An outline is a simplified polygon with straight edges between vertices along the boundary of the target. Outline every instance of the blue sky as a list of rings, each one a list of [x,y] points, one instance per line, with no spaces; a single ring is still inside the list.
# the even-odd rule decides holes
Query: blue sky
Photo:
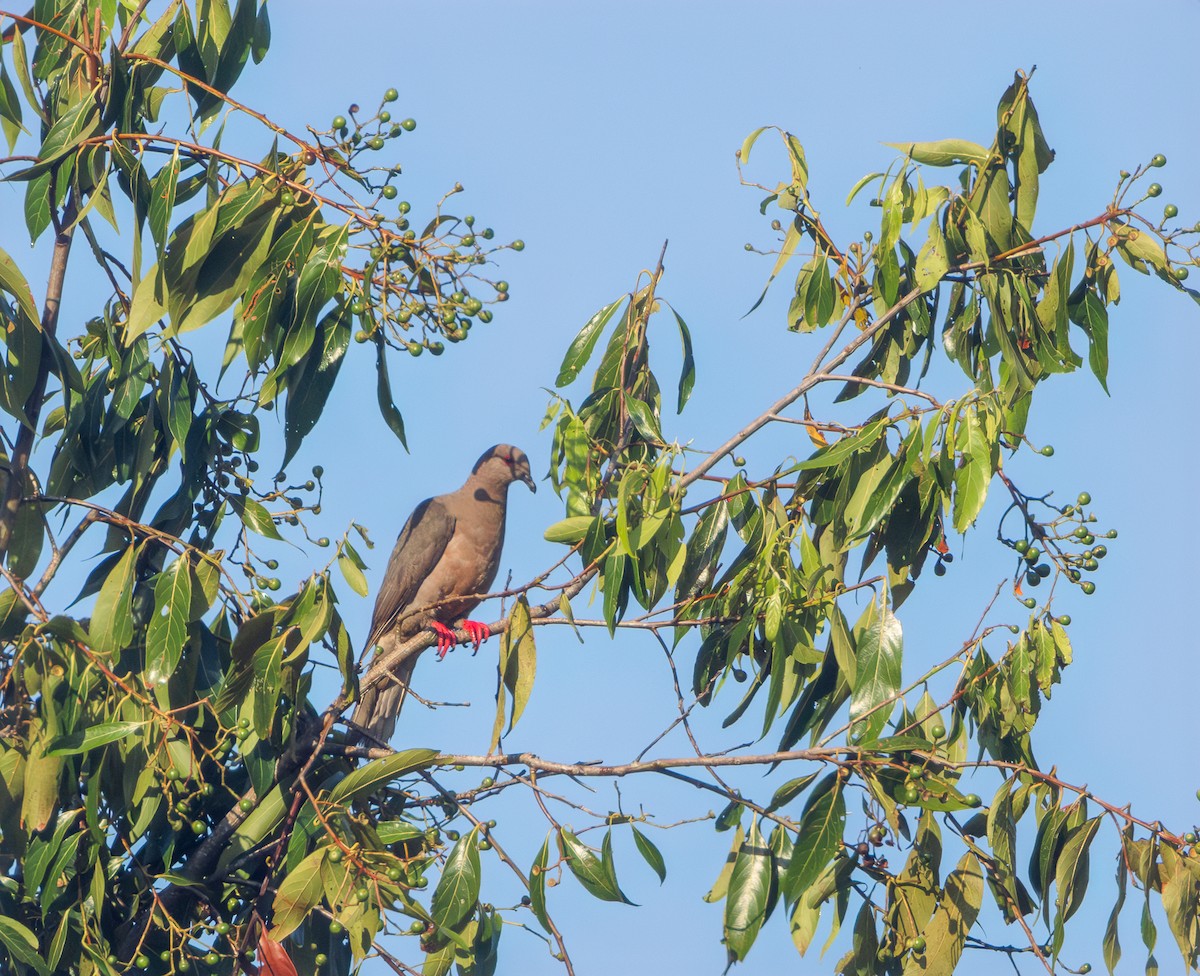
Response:
[[[399,363],[392,380],[413,449],[406,455],[378,418],[368,356],[348,366],[328,413],[293,464],[294,476],[316,462],[326,467],[324,511],[314,535],[338,536],[351,519],[368,526],[378,545],[369,556],[373,588],[404,518],[422,497],[458,486],[478,453],[497,440],[520,444],[544,474],[550,441],[537,430],[563,349],[590,313],[628,289],[670,240],[661,292],[694,331],[698,377],[694,403],[667,430],[698,447],[714,447],[797,382],[813,355],[811,341],[785,331],[786,283],[748,318],[772,262],[743,248],[774,243],[756,191],[739,186],[733,153],[754,127],[775,123],[798,135],[808,151],[813,197],[835,235],[859,235],[878,212],[841,206],[856,178],[892,161],[883,141],[991,137],[996,101],[1018,68],[1037,66],[1032,92],[1057,160],[1044,178],[1036,232],[1047,233],[1101,212],[1120,171],[1164,152],[1170,163],[1157,176],[1187,224],[1200,218],[1198,99],[1191,49],[1200,33],[1200,3],[853,4],[717,3],[326,3],[292,0],[272,5],[274,44],[264,65],[248,69],[234,94],[289,128],[324,127],[352,101],[371,107],[388,86],[401,92],[392,114],[416,118],[417,130],[389,146],[406,170],[399,186],[418,218],[457,180],[467,188],[455,207],[528,247],[503,258],[499,273],[511,283],[511,300],[442,358]],[[1029,436],[1057,447],[1054,459],[1019,457],[1008,469],[1026,489],[1070,499],[1086,488],[1103,525],[1120,529],[1092,599],[1067,594],[1055,607],[1072,615],[1076,658],[1037,727],[1035,750],[1065,778],[1181,832],[1200,819],[1194,739],[1191,528],[1196,438],[1188,409],[1198,358],[1200,311],[1189,301],[1122,268],[1123,303],[1112,314],[1110,398],[1082,371],[1041,391]],[[626,842],[616,848],[623,886],[641,909],[598,904],[565,879],[549,903],[581,974],[620,969],[720,973],[720,909],[700,902],[723,860],[730,836],[701,823],[653,833],[671,872],[662,889]],[[506,746],[558,759],[629,759],[672,720],[674,701],[668,669],[652,641],[589,635],[582,647],[565,628],[539,630],[539,673],[532,704]],[[991,537],[998,506],[988,506],[945,580],[928,577],[900,614],[906,636],[906,675],[955,651],[1012,565]],[[491,729],[495,642],[473,659],[461,649],[440,664],[422,660],[417,690],[473,708],[406,709],[393,744],[483,752]],[[504,568],[523,581],[558,557],[541,532],[562,513],[547,484],[535,497],[514,487]],[[1103,966],[1098,943],[1113,897],[1111,843],[1093,861],[1091,899],[1070,926],[1066,961]],[[773,918],[741,968],[743,973],[830,972],[841,950],[798,960],[781,917]],[[619,784],[627,813],[642,804],[664,823],[705,814],[711,798],[647,779]],[[494,807],[499,837],[520,864],[530,864],[547,826],[531,803],[512,792]],[[514,928],[503,940],[504,971],[560,972],[539,941]],[[811,446],[790,427],[745,450],[752,473]],[[703,744],[718,750],[753,738],[755,724],[721,732],[729,698],[698,721]],[[519,895],[496,860],[485,861],[485,898],[508,905]],[[787,162],[763,141],[747,174],[767,184],[783,176]],[[0,187],[9,222],[0,235],[9,252],[22,256],[19,197]],[[667,321],[657,321],[663,385],[674,380],[677,342]],[[975,953],[962,970],[984,974],[1013,971],[1003,955]],[[280,551],[283,569],[299,580],[324,555]],[[1134,904],[1123,928],[1127,968],[1141,968]],[[370,603],[349,597],[342,609],[363,639]],[[1158,954],[1168,973],[1180,969],[1165,925]],[[597,784],[592,809],[616,809],[612,784]],[[1024,621],[1025,611],[1002,598],[995,619]],[[999,943],[1021,943],[992,917],[987,935]],[[658,754],[684,754],[687,743],[671,736]],[[999,780],[980,776],[973,788],[988,798]],[[64,305],[65,316],[84,314],[85,294]],[[755,774],[739,781],[749,792],[768,793]],[[1023,864],[1033,834],[1026,828],[1018,852]]]

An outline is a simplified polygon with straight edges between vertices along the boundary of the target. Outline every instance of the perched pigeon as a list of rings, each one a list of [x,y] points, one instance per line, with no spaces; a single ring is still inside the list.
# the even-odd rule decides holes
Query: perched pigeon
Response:
[[[439,657],[443,657],[456,642],[452,627],[461,626],[470,634],[476,647],[491,634],[485,624],[464,619],[492,585],[498,571],[504,537],[508,485],[519,480],[536,492],[527,455],[519,449],[502,443],[491,448],[480,457],[464,485],[454,492],[424,500],[406,521],[389,561],[377,598],[366,649],[380,645],[385,653],[428,626],[437,632]],[[350,721],[376,741],[385,743],[391,738],[416,660],[415,656],[401,663],[387,679],[364,691]]]

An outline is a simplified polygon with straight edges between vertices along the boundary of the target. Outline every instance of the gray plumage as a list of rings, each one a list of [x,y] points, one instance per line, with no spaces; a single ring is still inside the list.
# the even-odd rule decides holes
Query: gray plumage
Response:
[[[386,654],[427,627],[454,626],[475,608],[492,584],[498,571],[504,538],[508,485],[519,480],[536,492],[527,455],[515,447],[503,444],[492,447],[479,458],[465,484],[455,492],[424,500],[412,513],[399,535],[377,596],[366,651],[379,645]],[[401,663],[387,679],[364,691],[350,721],[383,744],[392,736],[416,661],[415,655]]]

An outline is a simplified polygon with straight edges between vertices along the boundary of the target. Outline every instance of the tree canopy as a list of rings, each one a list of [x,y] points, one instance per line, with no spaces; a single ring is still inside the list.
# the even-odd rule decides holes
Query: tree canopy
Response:
[[[487,754],[461,756],[416,739],[385,748],[350,744],[343,719],[359,694],[435,641],[426,633],[374,658],[343,620],[342,600],[368,594],[363,525],[332,540],[309,533],[324,500],[323,474],[285,476],[353,356],[373,364],[377,410],[401,446],[406,426],[391,389],[399,357],[454,355],[508,298],[496,262],[524,245],[457,211],[455,195],[409,204],[387,150],[416,124],[393,113],[396,89],[304,133],[290,132],[229,92],[271,46],[266,2],[39,0],[28,14],[1,11],[0,120],[8,146],[0,178],[23,189],[29,239],[54,239],[47,268],[0,252],[0,309],[5,331],[0,621],[0,949],[12,973],[348,972],[376,956],[397,972],[495,973],[505,940],[539,938],[571,974],[570,934],[554,920],[560,881],[602,901],[632,903],[622,885],[637,856],[660,882],[671,868],[652,836],[667,825],[643,805],[598,809],[586,783],[664,777],[694,790],[696,818],[709,808],[729,856],[705,900],[724,904],[720,937],[731,965],[745,959],[772,915],[784,916],[798,952],[840,939],[836,973],[952,973],[968,951],[1004,951],[1058,971],[1070,918],[1092,897],[1090,854],[1103,828],[1119,845],[1113,915],[1101,951],[1111,972],[1122,955],[1117,919],[1139,910],[1150,960],[1159,946],[1153,904],[1189,967],[1200,961],[1200,853],[1195,835],[1131,814],[1126,798],[1101,797],[1038,760],[1031,733],[1073,658],[1068,619],[1053,603],[1065,590],[1090,595],[1116,532],[1101,527],[1086,491],[1065,505],[1009,475],[1012,457],[1054,451],[1027,436],[1036,398],[1062,375],[1085,368],[1107,390],[1110,322],[1127,270],[1156,278],[1186,304],[1200,230],[1160,203],[1162,155],[1121,173],[1112,195],[1061,228],[1036,226],[1041,178],[1055,160],[1023,69],[1000,95],[987,138],[895,143],[892,164],[849,185],[846,202],[869,198],[879,226],[849,241],[829,232],[801,136],[768,126],[748,134],[737,155],[743,181],[757,192],[771,268],[763,289],[788,290],[786,322],[807,351],[790,390],[773,391],[712,450],[664,436],[665,414],[682,414],[700,383],[684,299],[668,299],[667,248],[582,325],[553,378],[542,432],[562,516],[544,529],[562,558],[495,594],[496,710]],[[671,668],[678,706],[662,723],[686,732],[690,754],[647,748],[631,761],[569,762],[549,742],[516,754],[503,749],[537,690],[537,643],[549,625],[594,633],[636,632]],[[993,530],[1012,567],[978,626],[929,669],[905,662],[903,602],[954,563],[954,539]],[[532,860],[512,849],[488,810],[502,796],[547,832]],[[92,262],[108,285],[78,326],[58,313],[81,262]],[[690,731],[697,709],[720,709],[745,745],[706,751]],[[782,425],[799,435],[764,468],[751,472],[740,452]],[[288,540],[315,557],[305,578],[282,578],[269,545]],[[998,525],[979,522],[990,493],[1007,500]],[[503,873],[520,887],[514,905],[491,893]],[[663,375],[659,347],[669,341],[680,372]],[[339,689],[324,698],[317,667],[336,672]]]

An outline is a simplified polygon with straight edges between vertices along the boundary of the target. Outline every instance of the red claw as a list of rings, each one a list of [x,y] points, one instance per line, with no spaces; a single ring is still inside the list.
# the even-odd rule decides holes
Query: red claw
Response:
[[[432,621],[430,625],[437,635],[438,658],[442,659],[458,642],[454,631],[438,621]]]
[[[485,624],[477,621],[469,620],[463,620],[462,625],[463,629],[467,631],[472,641],[474,647],[477,651],[481,644],[491,636],[490,628]]]

